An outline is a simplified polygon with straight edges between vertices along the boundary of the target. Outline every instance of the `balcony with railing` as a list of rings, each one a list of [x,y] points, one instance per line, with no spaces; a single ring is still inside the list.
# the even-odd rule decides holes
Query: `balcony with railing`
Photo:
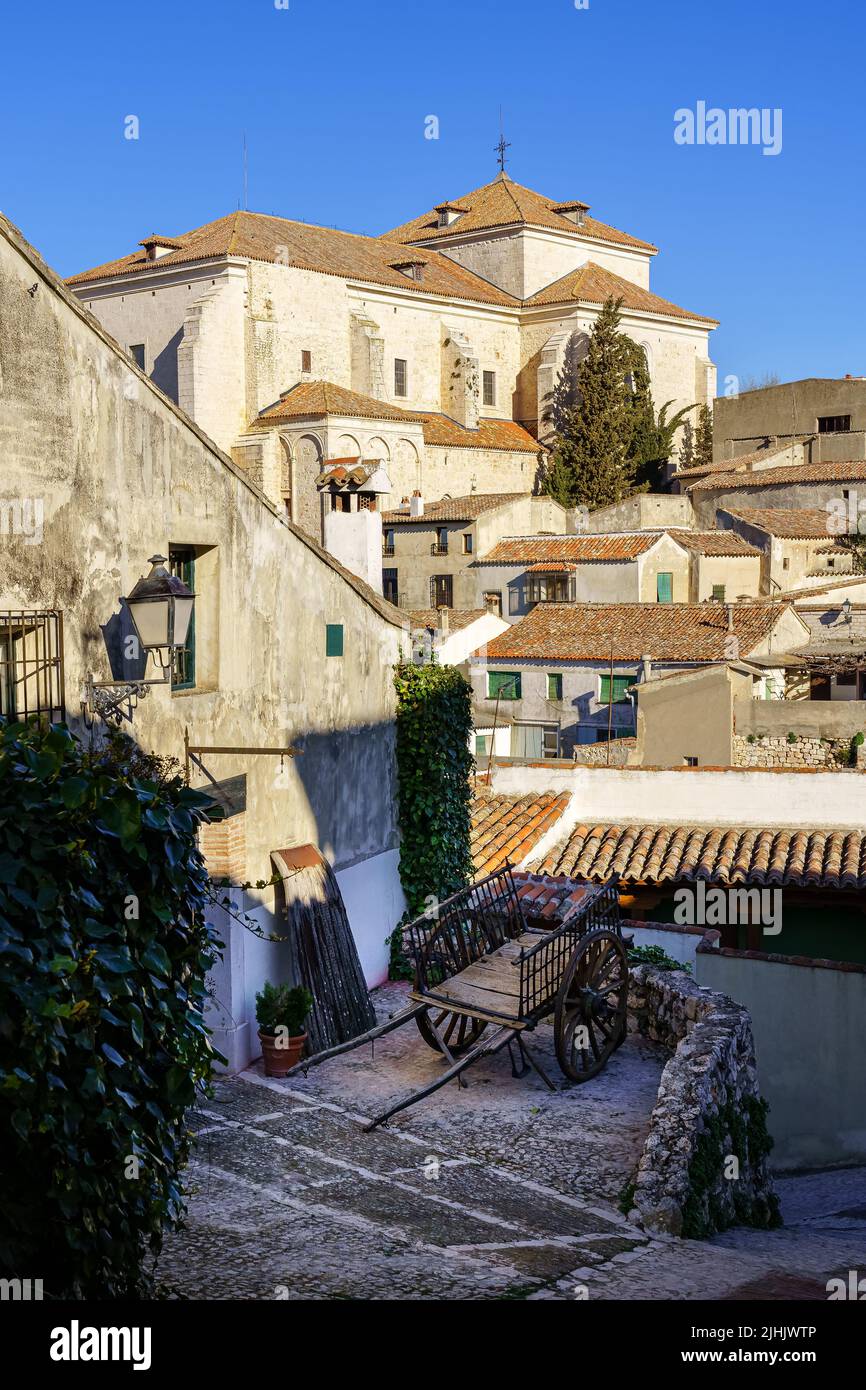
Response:
[[[448,542],[432,542],[430,549],[430,554],[433,556],[443,556],[449,553]]]

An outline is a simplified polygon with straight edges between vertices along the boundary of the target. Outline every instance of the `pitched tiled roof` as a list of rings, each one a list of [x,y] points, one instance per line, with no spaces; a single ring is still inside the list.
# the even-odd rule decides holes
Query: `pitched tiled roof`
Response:
[[[710,473],[738,471],[750,471],[762,468],[772,459],[784,453],[793,446],[807,442],[815,438],[814,434],[793,436],[773,444],[765,444],[756,450],[724,460],[677,470],[673,476],[686,482],[696,481]]]
[[[257,421],[269,423],[278,420],[312,416],[337,415],[388,420],[416,421],[418,417],[385,401],[376,399],[326,381],[300,382],[281,395],[278,401],[260,412]]]
[[[604,881],[615,872],[627,883],[658,883],[704,879],[713,883],[819,887],[842,889],[866,889],[866,832],[858,830],[703,827],[692,825],[578,825],[566,842],[535,867],[537,871],[592,881]]]
[[[416,258],[424,263],[423,277],[416,281],[395,268],[396,263],[406,262],[405,248],[399,242],[369,237],[248,211],[237,211],[174,238],[179,247],[151,262],[144,249],[75,275],[66,282],[74,288],[105,277],[128,275],[230,255],[399,288],[410,292],[468,299],[508,306],[518,306],[520,301],[436,251],[419,251]]]
[[[558,795],[546,792],[521,796],[509,796],[481,794],[473,801],[471,817],[471,852],[477,877],[481,878],[503,866],[506,860],[517,865],[534,849],[548,829],[559,819],[570,800],[569,792]]]
[[[459,233],[519,225],[553,228],[578,237],[590,238],[655,252],[656,247],[587,216],[580,227],[556,208],[569,206],[561,201],[547,198],[515,182],[506,174],[502,174],[493,181],[447,204],[440,202],[429,211],[386,234],[389,240],[407,243],[445,238]],[[438,209],[445,206],[465,208],[465,212],[455,221],[444,227],[439,226]]]
[[[694,320],[717,327],[718,321],[686,310],[662,298],[589,260],[577,270],[570,272],[524,301],[526,307],[573,303],[603,304],[610,297],[621,299],[623,308],[661,316]]]
[[[648,551],[660,539],[661,531],[645,531],[633,533],[617,534],[609,533],[572,535],[551,537],[511,537],[498,542],[476,562],[481,565],[512,564],[531,564],[545,562],[569,562],[574,563],[632,561]]]
[[[768,634],[787,606],[753,603],[732,605],[733,634],[728,630],[726,606],[718,604],[666,604],[540,603],[525,617],[490,642],[485,649],[488,660],[608,660],[613,647],[615,660],[637,660],[647,653],[657,662],[709,662],[725,660],[728,638],[734,634],[739,640],[740,654],[745,658]]]
[[[397,522],[420,524],[441,521],[470,521],[487,511],[529,495],[525,493],[482,494],[478,493],[456,498],[449,498],[425,504],[423,516],[413,516],[407,511],[393,510],[382,514],[382,521],[390,525]]]
[[[866,480],[866,459],[840,462],[805,463],[744,471],[732,471],[712,474],[696,481],[687,487],[686,491],[705,490],[719,490],[729,488],[752,488],[789,483],[817,483],[832,481]]]
[[[686,529],[668,528],[667,532],[677,543],[694,552],[711,557],[738,556],[748,556],[759,557],[761,553],[759,549],[747,542],[735,532],[722,529],[712,529],[705,531],[691,531]]]
[[[781,508],[739,509],[728,513],[737,519],[779,538],[794,539],[825,539],[832,534],[829,527],[830,518],[826,509],[787,509]]]
[[[264,409],[253,423],[269,426],[276,422],[298,418],[330,415],[420,423],[425,443],[431,446],[469,448],[538,454],[541,446],[517,421],[486,418],[480,418],[476,429],[468,429],[446,415],[432,412],[414,412],[326,381],[300,382],[282,394],[278,401]]]
[[[485,608],[470,610],[452,609],[448,610],[449,631],[453,632],[458,631],[488,615],[489,610]],[[414,627],[427,627],[438,629],[440,625],[440,615],[438,610],[434,609],[410,611],[408,615]]]

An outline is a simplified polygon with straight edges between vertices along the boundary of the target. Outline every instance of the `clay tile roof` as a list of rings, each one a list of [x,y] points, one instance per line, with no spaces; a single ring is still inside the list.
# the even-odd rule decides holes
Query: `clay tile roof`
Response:
[[[508,861],[517,865],[534,849],[548,829],[558,821],[570,800],[569,792],[558,795],[547,792],[520,796],[481,794],[473,802],[471,820],[471,852],[477,877],[481,878],[501,867]]]
[[[826,539],[831,533],[829,525],[830,518],[826,509],[787,509],[781,508],[749,509],[739,508],[728,513],[737,519],[777,537],[789,539]]]
[[[511,226],[536,226],[556,229],[574,236],[618,244],[655,252],[655,246],[587,216],[580,227],[556,208],[588,205],[551,199],[515,182],[506,174],[500,174],[496,179],[449,203],[440,202],[428,211],[386,234],[389,240],[410,243],[442,238],[460,233]],[[439,227],[438,210],[444,207],[467,209],[455,224]]]
[[[528,307],[579,302],[602,304],[610,297],[621,299],[623,308],[666,317],[688,319],[716,326],[719,321],[685,310],[589,260],[580,268],[565,275],[523,302]]]
[[[612,645],[616,660],[636,660],[649,653],[656,662],[723,662],[730,634],[725,606],[719,604],[593,603],[539,603],[530,613],[486,645],[487,660],[608,660]],[[741,657],[746,657],[770,632],[788,605],[754,603],[732,605],[733,634],[739,639]]]
[[[657,883],[703,879],[709,882],[734,885],[818,887],[845,890],[866,889],[866,832],[859,830],[754,828],[662,825],[581,825],[576,826],[567,839],[541,862],[530,866],[538,872],[591,881],[604,881],[615,871],[625,883]]]
[[[480,418],[476,429],[468,429],[442,413],[414,412],[326,381],[300,382],[282,394],[278,401],[262,410],[252,424],[269,426],[283,420],[331,415],[399,421],[420,425],[426,445],[538,454],[541,446],[517,421]]]
[[[549,537],[510,537],[496,543],[491,550],[478,560],[478,564],[535,564],[560,562],[568,563],[633,561],[653,547],[662,535],[661,531],[645,531],[625,534],[606,533],[596,534],[583,533],[576,535]]]
[[[470,610],[448,609],[449,628],[451,632],[458,631],[486,616],[490,610],[484,608]],[[435,609],[420,610],[410,611],[408,615],[413,627],[428,627],[438,629],[440,624],[440,613]]]
[[[757,488],[774,485],[831,482],[855,480],[866,480],[866,460],[853,460],[838,462],[806,463],[741,471],[715,472],[688,485],[686,491]]]
[[[760,557],[761,551],[746,541],[735,532],[722,529],[712,529],[705,531],[691,531],[684,529],[668,528],[666,533],[679,544],[694,552],[712,557],[737,556],[749,556]]]
[[[517,307],[520,301],[435,250],[419,253],[424,265],[423,281],[410,280],[392,264],[399,259],[406,261],[405,248],[401,243],[316,226],[278,217],[239,210],[174,238],[178,247],[152,262],[142,250],[75,275],[65,282],[74,288],[105,277],[133,274],[227,256],[233,256],[395,287],[413,293],[442,296]]]
[[[418,524],[442,521],[472,521],[486,511],[530,495],[525,493],[473,494],[464,497],[450,498],[425,504],[423,515],[414,517],[406,510],[392,510],[382,514],[383,523],[392,524],[400,522]]]

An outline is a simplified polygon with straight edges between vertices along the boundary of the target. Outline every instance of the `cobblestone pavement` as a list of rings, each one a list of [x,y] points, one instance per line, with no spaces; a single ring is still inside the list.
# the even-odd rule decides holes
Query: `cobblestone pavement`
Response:
[[[190,1119],[198,1137],[186,1183],[190,1193],[187,1229],[167,1242],[158,1272],[187,1298],[250,1299],[575,1299],[724,1298],[796,1297],[792,1276],[804,1287],[850,1267],[866,1271],[866,1184],[862,1170],[784,1181],[780,1190],[796,1224],[774,1233],[735,1231],[706,1244],[648,1237],[624,1220],[616,1203],[642,1148],[666,1053],[631,1037],[595,1082],[550,1093],[535,1075],[512,1079],[506,1053],[476,1064],[468,1073],[469,1089],[450,1085],[372,1134],[363,1133],[361,1122],[434,1075],[441,1064],[411,1026],[378,1042],[374,1059],[366,1048],[296,1078],[268,1079],[258,1066],[217,1083],[216,1092]],[[543,1025],[534,1036],[534,1050],[551,1077],[561,1081],[553,1056],[552,1029]],[[401,1006],[404,987],[389,985],[375,995],[381,1015]]]

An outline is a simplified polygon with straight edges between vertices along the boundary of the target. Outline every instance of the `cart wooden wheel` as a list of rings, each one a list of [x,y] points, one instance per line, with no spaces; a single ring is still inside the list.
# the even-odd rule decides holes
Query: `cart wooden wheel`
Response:
[[[476,1043],[487,1026],[486,1022],[463,1014],[459,1014],[433,1005],[429,1010],[417,1015],[416,1022],[420,1033],[429,1046],[442,1055],[441,1051],[430,1025],[432,1024],[452,1055],[458,1057]]]
[[[556,999],[554,1024],[556,1055],[561,1069],[568,1078],[576,1082],[583,1082],[597,1075],[625,1035],[628,988],[628,966],[625,948],[619,935],[608,928],[597,928],[586,934],[580,941],[567,967]]]

